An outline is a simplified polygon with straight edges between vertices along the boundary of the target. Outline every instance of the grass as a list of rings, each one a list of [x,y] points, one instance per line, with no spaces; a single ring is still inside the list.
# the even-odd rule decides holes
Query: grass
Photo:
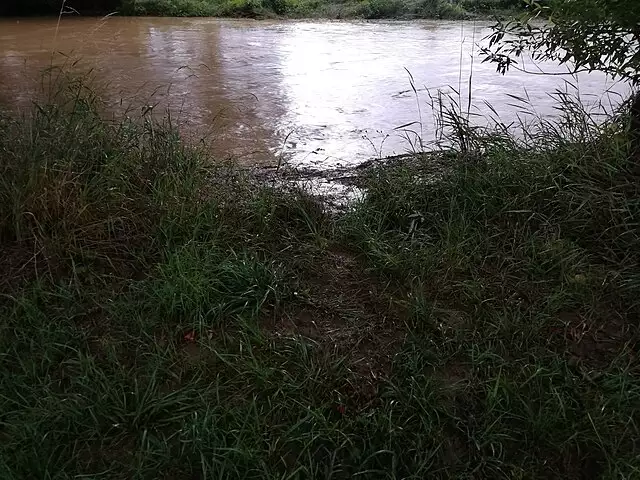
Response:
[[[440,158],[448,166],[431,182],[427,159],[372,170],[361,179],[368,194],[343,216],[327,213],[321,202],[301,192],[274,191],[233,166],[216,164],[201,150],[184,144],[169,119],[103,120],[98,100],[82,82],[69,79],[48,102],[21,117],[3,115],[0,121],[0,244],[3,276],[0,288],[0,475],[1,479],[50,478],[396,478],[635,478],[639,475],[640,373],[638,365],[640,197],[622,121],[599,126],[574,112],[567,123],[539,123],[537,133],[521,141],[492,131],[470,130]]]

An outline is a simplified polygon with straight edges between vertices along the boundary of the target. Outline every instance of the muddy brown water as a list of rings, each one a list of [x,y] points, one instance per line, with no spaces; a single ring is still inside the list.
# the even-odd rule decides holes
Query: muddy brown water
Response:
[[[156,113],[169,110],[184,131],[206,140],[217,156],[231,156],[249,164],[274,164],[279,159],[307,167],[326,168],[357,163],[375,156],[400,154],[417,147],[415,133],[427,142],[437,135],[429,100],[438,90],[450,93],[466,107],[471,84],[473,111],[487,113],[486,102],[494,106],[506,123],[514,119],[523,108],[511,95],[527,97],[531,108],[541,116],[555,115],[557,103],[549,94],[556,89],[567,89],[566,80],[573,83],[586,103],[616,104],[625,89],[599,74],[583,74],[577,78],[539,73],[562,73],[565,69],[551,64],[523,65],[535,74],[512,71],[503,77],[477,56],[478,46],[489,31],[489,23],[430,21],[398,22],[318,22],[156,18],[63,18],[59,25],[56,19],[0,19],[0,97],[16,106],[29,105],[41,71],[52,64],[69,64],[78,59],[83,69],[92,68],[102,97],[114,112],[141,110],[145,105],[154,107]]]

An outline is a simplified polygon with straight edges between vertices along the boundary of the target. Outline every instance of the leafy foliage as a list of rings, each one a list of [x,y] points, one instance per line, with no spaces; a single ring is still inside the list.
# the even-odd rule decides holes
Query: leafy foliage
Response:
[[[554,0],[545,4],[527,0],[527,11],[519,17],[507,22],[498,22],[490,38],[490,46],[484,50],[485,60],[496,63],[499,72],[504,73],[524,53],[530,53],[534,60],[553,60],[573,66],[576,71],[602,71],[614,77],[629,80],[635,84],[640,83],[640,3],[635,0]]]

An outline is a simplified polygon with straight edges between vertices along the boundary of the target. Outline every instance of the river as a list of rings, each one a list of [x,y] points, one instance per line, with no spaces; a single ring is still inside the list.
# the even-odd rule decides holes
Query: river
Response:
[[[76,68],[92,69],[101,97],[114,112],[137,111],[147,105],[162,113],[168,109],[184,131],[204,139],[217,156],[234,158],[248,164],[271,164],[281,159],[300,167],[323,168],[353,164],[373,157],[400,154],[417,147],[414,133],[426,141],[434,140],[435,128],[429,98],[439,90],[452,93],[466,109],[470,83],[473,112],[487,113],[486,102],[494,106],[505,122],[511,121],[523,108],[511,95],[527,97],[531,108],[544,117],[557,114],[551,91],[568,88],[565,81],[572,81],[586,103],[614,104],[620,100],[614,92],[625,92],[624,86],[614,84],[601,74],[583,74],[576,78],[554,75],[540,75],[540,71],[555,73],[566,71],[554,64],[524,65],[536,75],[513,70],[504,76],[497,74],[494,67],[478,58],[478,45],[489,32],[489,23],[436,21],[386,22],[275,21],[163,18],[85,18],[68,16],[58,24],[56,19],[0,19],[0,96],[14,105],[27,105],[33,97],[41,71],[52,63],[69,65],[79,59]]]

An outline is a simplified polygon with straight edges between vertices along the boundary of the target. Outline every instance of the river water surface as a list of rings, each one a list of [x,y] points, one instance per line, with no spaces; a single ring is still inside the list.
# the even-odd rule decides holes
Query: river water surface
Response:
[[[399,154],[416,147],[413,131],[427,141],[434,138],[435,128],[429,106],[429,92],[460,90],[459,98],[465,110],[470,82],[474,108],[486,112],[485,101],[494,106],[506,122],[512,119],[520,109],[509,95],[527,96],[531,107],[540,115],[555,115],[555,101],[549,94],[571,80],[587,103],[620,101],[618,97],[606,91],[623,92],[625,87],[613,84],[600,74],[581,75],[577,78],[512,71],[503,77],[477,56],[478,45],[489,32],[489,23],[430,21],[400,22],[313,22],[156,18],[63,18],[59,26],[56,19],[0,19],[0,98],[15,105],[29,104],[41,71],[50,65],[78,60],[84,69],[92,68],[103,99],[114,112],[128,107],[137,112],[145,105],[154,106],[155,113],[170,110],[185,131],[204,138],[218,156],[231,156],[249,164],[272,164],[282,158],[296,165],[321,168],[353,164],[375,156]],[[557,73],[566,71],[556,66],[526,64],[527,70]]]

